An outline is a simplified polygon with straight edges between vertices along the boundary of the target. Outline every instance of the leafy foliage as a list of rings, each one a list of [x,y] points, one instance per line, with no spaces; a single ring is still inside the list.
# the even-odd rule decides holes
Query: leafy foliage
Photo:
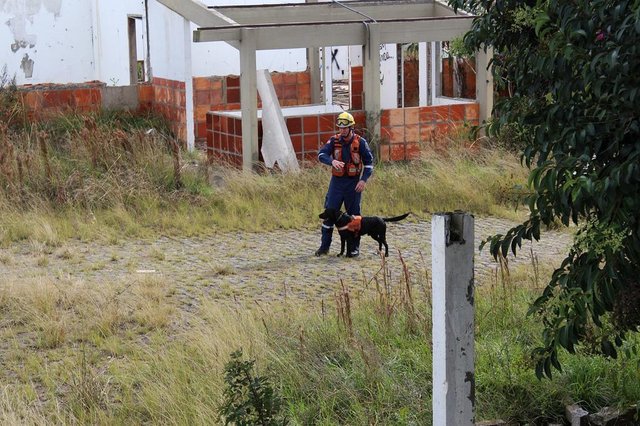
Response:
[[[493,256],[515,254],[524,239],[540,239],[541,227],[559,221],[567,227],[572,223],[580,226],[578,237],[562,264],[556,269],[542,294],[531,306],[530,312],[541,316],[544,326],[544,344],[534,351],[537,377],[551,376],[551,368],[562,369],[558,359],[559,347],[574,354],[577,344],[596,338],[603,354],[614,357],[630,331],[638,331],[640,319],[611,325],[611,314],[627,292],[636,287],[640,274],[640,222],[638,218],[640,177],[640,83],[640,1],[582,0],[567,1],[451,0],[453,8],[477,11],[478,15],[464,41],[472,49],[493,48],[497,53],[492,64],[498,91],[509,87],[511,96],[497,101],[494,113],[497,118],[487,126],[490,133],[499,135],[503,130],[515,127],[528,135],[521,159],[530,168],[529,185],[533,193],[527,199],[531,214],[524,223],[488,240]]]
[[[231,353],[231,359],[225,366],[225,379],[224,402],[220,408],[220,415],[225,419],[225,424],[274,426],[279,425],[285,425],[289,422],[285,419],[280,419],[279,413],[281,406],[281,402],[271,385],[267,377],[254,375],[253,370],[255,361],[242,361],[242,349]]]

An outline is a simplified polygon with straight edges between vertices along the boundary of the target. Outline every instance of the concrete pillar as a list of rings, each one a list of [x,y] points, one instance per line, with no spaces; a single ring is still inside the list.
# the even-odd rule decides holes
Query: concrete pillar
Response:
[[[478,51],[476,55],[476,99],[479,104],[479,123],[481,124],[489,119],[492,113],[494,99],[493,96],[494,91],[492,74],[490,69],[488,69],[489,63],[493,56],[493,50],[488,48],[487,52],[482,51]]]
[[[252,29],[244,28],[240,31],[242,39],[240,43],[240,82],[242,118],[242,133],[243,167],[243,171],[252,171],[255,164],[259,161],[258,144],[257,103],[257,79],[256,56],[256,36]]]
[[[195,134],[194,103],[193,77],[192,68],[192,35],[191,22],[187,19],[183,19],[184,54],[184,64],[185,95],[186,103],[185,107],[186,133],[186,141],[188,151],[193,151],[195,147]]]
[[[363,47],[363,75],[364,97],[364,107],[367,114],[367,127],[373,135],[380,135],[380,114],[381,110],[380,89],[380,43],[381,39],[379,29],[377,24],[367,23],[368,33],[368,38],[367,43]]]
[[[461,212],[435,214],[432,219],[432,315],[433,327],[432,331],[433,351],[433,426],[473,426],[475,421],[474,333],[474,216]]]
[[[310,72],[311,96],[311,104],[320,104],[322,100],[321,85],[320,86],[321,80],[320,53],[319,49],[314,47],[315,48],[307,48],[307,62]],[[317,3],[319,0],[306,0],[306,3]]]

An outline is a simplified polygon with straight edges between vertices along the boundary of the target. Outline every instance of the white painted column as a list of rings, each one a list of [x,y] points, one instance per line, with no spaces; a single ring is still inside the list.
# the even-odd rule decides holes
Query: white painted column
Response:
[[[311,98],[311,104],[317,104],[321,103],[321,85],[320,87],[321,79],[320,52],[318,48],[314,47],[315,48],[307,48],[307,62],[310,72]],[[306,0],[306,3],[317,3],[319,0]]]
[[[192,64],[192,35],[191,22],[187,19],[183,19],[184,55],[184,69],[185,91],[185,96],[186,100],[185,111],[187,147],[188,151],[193,151],[195,147],[195,130],[194,107],[194,98]]]
[[[330,57],[332,48],[329,46],[322,48],[323,82],[323,91],[322,91],[324,103],[326,105],[333,105],[333,94],[332,90],[333,86],[333,79],[331,61]],[[327,54],[327,50],[330,52]]]
[[[487,52],[479,51],[476,54],[476,100],[479,104],[479,123],[481,124],[489,119],[492,113],[494,100],[493,95],[494,90],[493,83],[493,77],[490,69],[488,69],[489,63],[493,56],[493,50],[488,48]]]
[[[102,81],[103,77],[102,75],[101,62],[102,51],[100,42],[102,38],[100,24],[98,0],[92,0],[90,4],[92,19],[92,41],[93,51],[94,75],[94,80]]]
[[[381,39],[378,26],[369,22],[368,27],[369,37],[367,43],[363,47],[363,75],[364,97],[364,108],[367,114],[367,127],[373,135],[380,135],[380,121],[379,117],[381,109],[380,90],[380,41]]]
[[[430,61],[428,60],[427,51],[427,42],[420,42],[419,45],[419,106],[426,106],[429,104],[429,100],[428,95],[429,92],[428,81],[429,83],[428,74],[430,71],[429,65]]]
[[[474,333],[474,219],[472,215],[461,212],[435,214],[432,219],[432,315],[433,327],[432,331],[433,349],[433,426],[473,426],[475,421]]]
[[[244,28],[240,31],[242,39],[240,43],[240,71],[241,69],[240,81],[242,120],[242,133],[243,167],[243,171],[252,171],[254,165],[259,161],[258,144],[257,103],[257,79],[256,56],[256,36],[252,29]]]

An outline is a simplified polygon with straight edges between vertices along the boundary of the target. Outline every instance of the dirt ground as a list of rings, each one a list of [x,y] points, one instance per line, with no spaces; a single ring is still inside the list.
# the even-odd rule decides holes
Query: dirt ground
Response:
[[[124,240],[112,245],[91,242],[69,241],[55,248],[32,242],[17,243],[0,249],[0,280],[72,279],[100,285],[124,281],[143,274],[154,274],[162,277],[175,286],[175,294],[181,307],[191,312],[203,297],[229,302],[261,303],[285,299],[318,303],[322,300],[332,300],[335,293],[343,284],[353,289],[374,287],[386,278],[388,282],[404,282],[403,261],[410,274],[412,283],[429,287],[431,263],[431,223],[427,221],[405,221],[389,224],[387,236],[390,252],[386,268],[382,268],[376,242],[366,235],[362,240],[360,257],[355,259],[337,258],[339,239],[336,231],[330,255],[317,258],[313,254],[320,241],[320,230],[280,230],[261,233],[223,232],[192,238],[178,238],[163,236],[153,240]],[[570,233],[549,231],[544,233],[540,242],[525,243],[517,258],[509,259],[509,267],[520,264],[532,265],[532,257],[540,263],[558,265],[571,240]],[[499,275],[500,268],[485,249],[475,255],[475,278],[478,285],[489,282]],[[475,248],[488,236],[498,232],[504,232],[515,223],[496,218],[475,218]]]

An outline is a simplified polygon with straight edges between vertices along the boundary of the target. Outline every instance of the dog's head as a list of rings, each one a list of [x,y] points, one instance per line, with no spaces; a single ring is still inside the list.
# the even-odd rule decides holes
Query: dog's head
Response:
[[[351,221],[352,217],[348,215],[340,210],[330,208],[326,208],[319,216],[319,218],[327,221],[335,225],[342,226]]]
[[[325,220],[335,223],[337,220],[342,214],[343,213],[339,210],[334,209],[330,208],[326,208],[319,216],[319,218]]]

